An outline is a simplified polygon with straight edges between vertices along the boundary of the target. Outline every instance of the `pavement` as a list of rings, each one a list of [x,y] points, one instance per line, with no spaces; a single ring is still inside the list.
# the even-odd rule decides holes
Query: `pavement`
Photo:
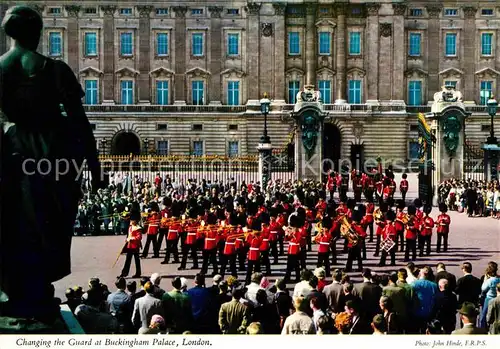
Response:
[[[495,219],[483,217],[469,218],[464,213],[450,212],[452,223],[450,232],[448,252],[437,254],[435,245],[437,237],[435,232],[432,237],[432,252],[430,256],[419,258],[415,262],[418,266],[431,265],[435,271],[435,265],[439,262],[445,263],[448,271],[459,277],[463,276],[459,266],[465,261],[471,262],[473,266],[473,274],[479,277],[484,274],[488,261],[500,262],[500,221]],[[114,269],[112,266],[125,240],[125,236],[98,236],[74,237],[72,245],[72,274],[55,283],[56,296],[64,300],[65,289],[78,285],[87,288],[90,277],[99,277],[102,282],[108,285],[111,291],[115,290],[114,282],[124,264],[125,256],[121,255]],[[164,289],[171,290],[171,279],[178,275],[189,279],[188,287],[192,287],[192,280],[198,270],[177,271],[178,264],[160,265],[161,259],[149,258],[141,260],[143,276],[149,276],[157,271],[163,278],[161,285]],[[373,257],[375,242],[367,244],[367,254],[368,260],[364,261],[363,267],[370,267],[375,273],[388,273],[406,265],[403,261],[403,253],[398,252],[396,258],[397,267],[377,267],[378,258]],[[284,276],[286,264],[286,256],[280,256],[278,265],[272,265],[271,283],[278,277]],[[308,253],[308,267],[314,270],[317,258],[316,248],[313,244],[313,252]],[[332,267],[345,268],[347,254],[339,254],[338,259],[338,264]],[[351,274],[353,281],[359,281],[361,277],[358,271]],[[435,217],[440,213],[435,207],[430,216]],[[130,276],[135,272],[135,266],[133,261]],[[244,273],[240,271],[239,280],[245,279]],[[212,282],[207,278],[207,286]],[[188,268],[192,265],[188,259]],[[341,249],[340,242],[337,251]],[[355,262],[353,268],[358,268]],[[209,268],[209,274],[213,269]]]

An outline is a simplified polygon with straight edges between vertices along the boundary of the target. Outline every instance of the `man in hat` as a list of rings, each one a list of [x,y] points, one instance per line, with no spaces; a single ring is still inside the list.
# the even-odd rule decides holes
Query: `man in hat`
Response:
[[[400,182],[400,190],[402,197],[403,202],[405,202],[407,193],[409,188],[409,186],[406,173],[403,173],[402,175],[402,179]]]
[[[451,219],[447,212],[447,206],[444,202],[439,204],[439,209],[441,213],[438,217],[436,221],[437,229],[437,253],[441,252],[441,245],[443,241],[443,248],[444,252],[447,252],[448,246],[448,241],[449,227],[451,223]]]
[[[185,270],[187,262],[188,257],[190,254],[193,261],[193,265],[190,269],[198,269],[198,265],[197,246],[196,247],[197,239],[197,225],[194,224],[197,223],[192,221],[188,223],[186,228],[184,229],[185,233],[184,243],[182,246],[182,256],[181,263],[178,270]],[[196,213],[194,208],[191,208],[189,212],[189,218],[192,219],[196,218]]]
[[[365,216],[364,221],[365,227],[369,228],[370,234],[369,242],[373,242],[374,228],[373,224],[374,222],[373,214],[375,209],[375,206],[373,202],[373,196],[369,196],[368,198],[367,196],[367,201],[365,204]]]
[[[396,238],[395,242],[396,244],[395,248],[397,252],[398,246],[400,246],[399,250],[402,252],[404,251],[404,237],[405,225],[406,213],[404,212],[405,204],[404,200],[399,200],[397,204],[397,208],[396,217],[394,224],[394,225],[396,232]]]
[[[209,264],[211,264],[213,269],[212,277],[218,274],[217,252],[218,238],[218,233],[214,226],[216,222],[216,218],[214,214],[209,214],[206,222],[209,227],[205,227],[205,235],[203,251],[202,255],[203,259],[201,271],[201,274],[205,275],[208,271]]]
[[[394,222],[396,215],[393,210],[389,210],[386,214],[386,224],[382,232],[382,243],[386,242],[385,246],[382,249],[381,257],[380,261],[378,265],[379,267],[385,266],[387,255],[390,254],[391,258],[391,266],[396,266],[395,260],[396,246],[394,242],[396,239],[396,232]]]
[[[232,276],[237,278],[236,259],[236,238],[238,234],[242,234],[242,230],[238,228],[237,223],[237,218],[236,213],[232,212],[229,217],[229,226],[225,227],[223,236],[224,244],[224,249],[220,257],[221,263],[220,275],[224,277],[228,263],[229,263],[229,268]]]
[[[414,205],[410,205],[407,210],[409,216],[408,221],[405,232],[406,245],[404,261],[408,263],[410,256],[410,252],[412,252],[412,261],[416,261],[416,242],[418,237],[420,233],[420,222],[416,216],[417,209]]]
[[[139,278],[141,275],[141,267],[139,253],[142,243],[142,227],[138,225],[138,223],[141,217],[139,212],[132,212],[130,218],[130,224],[127,238],[127,242],[124,248],[124,252],[126,253],[126,258],[124,266],[119,277],[124,277],[128,276],[131,264],[132,256],[134,259],[136,268],[136,272],[133,278]]]
[[[290,279],[292,270],[295,270],[296,278],[296,282],[300,282],[300,270],[299,261],[300,247],[301,237],[299,231],[300,219],[295,215],[291,215],[289,219],[289,225],[288,230],[285,235],[285,240],[289,242],[288,246],[287,255],[287,265],[285,277],[284,279],[286,284]]]
[[[476,323],[477,317],[479,313],[476,308],[474,304],[469,302],[464,302],[460,310],[459,309],[460,318],[463,324],[464,324],[462,329],[456,330],[451,333],[453,335],[460,335],[481,334],[487,334],[487,329],[481,328],[476,327]]]
[[[162,209],[160,212],[161,219],[167,219],[171,218],[171,212],[170,208],[172,204],[172,199],[168,197],[164,197],[162,201]],[[157,247],[158,251],[160,251],[162,247],[164,237],[166,236],[168,229],[166,225],[164,224],[160,224],[157,242]]]
[[[326,277],[330,277],[330,265],[329,261],[330,247],[332,237],[329,231],[332,225],[331,218],[327,216],[328,217],[324,217],[319,228],[318,234],[314,238],[314,242],[318,244],[318,255],[317,266],[318,268],[323,267],[325,268]]]
[[[426,256],[430,255],[431,251],[431,242],[432,232],[435,224],[433,218],[429,216],[432,210],[432,205],[424,205],[424,211],[425,215],[422,221],[422,226],[420,234],[419,243],[419,256],[422,257],[424,253],[424,245],[426,248]]]
[[[147,258],[151,242],[153,246],[153,251],[154,253],[153,258],[159,258],[159,250],[157,246],[157,238],[161,217],[159,213],[159,208],[157,202],[152,202],[150,205],[151,212],[147,220],[148,223],[146,232],[147,236],[146,244],[145,244],[142,255],[142,258]]]
[[[358,209],[353,210],[352,218],[352,222],[350,225],[350,233],[353,237],[345,240],[347,241],[348,255],[346,265],[345,272],[349,272],[352,271],[352,265],[355,259],[357,261],[358,267],[358,271],[361,271],[363,269],[362,258],[362,252],[364,241],[366,234],[365,230],[361,224],[364,214],[364,210],[358,208]]]
[[[174,258],[174,263],[179,263],[178,245],[179,237],[183,229],[182,223],[178,220],[181,212],[181,208],[178,202],[174,201],[172,204],[172,216],[175,220],[170,224],[169,223],[166,241],[166,252],[165,257],[161,264],[168,264],[170,259],[170,255],[172,254]]]

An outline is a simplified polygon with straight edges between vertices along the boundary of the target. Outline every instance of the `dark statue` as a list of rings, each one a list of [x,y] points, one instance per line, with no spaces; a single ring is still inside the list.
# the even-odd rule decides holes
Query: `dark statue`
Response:
[[[449,116],[444,120],[443,125],[443,138],[446,150],[450,156],[454,156],[458,147],[459,141],[459,134],[462,128],[461,124],[459,120],[456,116]]]
[[[308,157],[311,157],[315,150],[317,142],[318,134],[320,130],[320,121],[313,115],[309,114],[305,114],[302,121],[300,125],[302,133],[302,141]]]
[[[421,135],[418,139],[419,148],[418,149],[418,159],[421,160],[425,161],[426,159],[426,157],[428,146],[426,139],[422,136]]]
[[[52,283],[63,278],[71,273],[70,256],[71,241],[78,202],[82,195],[79,173],[82,164],[86,159],[93,178],[93,191],[104,187],[92,128],[86,116],[81,102],[84,92],[70,67],[62,61],[50,59],[36,52],[43,27],[42,19],[35,10],[24,6],[14,6],[7,11],[2,23],[3,31],[15,41],[10,50],[0,57],[0,106],[1,166],[0,295],[0,305],[1,333],[10,324],[15,328],[22,330],[19,324],[24,320],[52,326],[59,319],[59,307],[54,298],[54,289]],[[65,160],[68,164],[67,172],[62,164],[58,174],[55,164]],[[65,117],[61,112],[61,104],[67,113]],[[4,319],[20,319],[10,323]],[[43,164],[40,171],[35,164]]]

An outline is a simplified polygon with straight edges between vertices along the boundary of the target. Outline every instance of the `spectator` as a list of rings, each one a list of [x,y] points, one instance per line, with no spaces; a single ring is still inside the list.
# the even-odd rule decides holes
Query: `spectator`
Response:
[[[349,300],[345,306],[345,311],[350,314],[351,318],[351,324],[349,330],[349,334],[370,334],[372,333],[368,323],[365,318],[360,312],[360,303]]]
[[[181,277],[175,277],[172,281],[173,289],[169,292],[164,293],[162,297],[162,301],[165,317],[165,322],[171,333],[180,334],[187,330],[192,326],[193,320],[191,301],[189,295],[181,291],[182,286]]]
[[[481,294],[481,280],[471,274],[472,272],[472,266],[470,262],[464,262],[461,269],[465,275],[457,280],[456,293],[458,296],[458,305],[461,307],[464,302],[469,302],[478,306],[479,304],[479,298]]]
[[[286,319],[281,333],[282,335],[295,334],[315,334],[314,324],[311,318],[303,311],[305,307],[305,297],[295,297],[294,300],[294,304],[295,312]]]
[[[246,328],[250,317],[250,312],[249,308],[241,303],[240,300],[243,295],[243,289],[237,288],[232,291],[232,295],[233,299],[229,302],[222,304],[219,313],[219,317],[218,324],[223,334],[238,334],[245,333]]]
[[[293,301],[286,287],[286,283],[285,283],[284,279],[277,279],[275,283],[277,290],[275,297],[275,301],[278,312],[280,319],[280,328],[282,329],[286,319],[290,314],[291,310],[293,310]]]
[[[107,312],[102,311],[102,299],[91,292],[86,301],[86,303],[79,305],[75,310],[75,316],[86,334],[109,334],[118,333],[118,329],[119,327],[117,319]]]
[[[71,288],[68,288],[65,293],[67,300],[62,304],[67,304],[73,314],[77,306],[81,304],[81,294],[80,297],[76,297],[76,293],[75,289]]]
[[[153,293],[155,289],[153,284],[151,282],[147,282],[144,286],[144,288],[146,295],[140,298],[135,301],[134,307],[132,315],[132,322],[134,326],[138,329],[141,327],[147,328],[150,324],[153,315],[163,315],[163,309],[162,302],[158,299],[153,296]]]
[[[326,315],[322,315],[324,316],[319,317],[316,324],[317,327],[316,332],[317,335],[329,334],[333,333],[332,323],[332,319],[328,316]]]
[[[154,286],[154,291],[153,293],[154,297],[161,300],[163,295],[166,292],[160,287],[160,283],[162,278],[159,273],[153,273],[150,279]]]
[[[365,318],[372,319],[376,314],[380,313],[379,300],[382,294],[382,289],[378,285],[371,282],[372,276],[371,269],[365,268],[362,272],[363,282],[355,285],[353,292],[352,292],[354,296],[358,296],[361,300],[361,307],[364,313]]]
[[[371,323],[371,327],[373,331],[373,335],[385,335],[386,329],[386,323],[384,318],[382,314],[378,314],[376,315],[375,315]]]
[[[426,335],[434,335],[443,334],[442,326],[439,320],[434,319],[430,321],[429,321],[426,326],[426,332],[425,330]]]
[[[221,275],[218,274],[214,276],[212,280],[213,282],[212,286],[210,287],[210,291],[211,291],[214,298],[217,298],[220,292],[219,284],[223,281],[223,279]]]
[[[401,324],[398,314],[393,312],[393,303],[390,298],[386,296],[382,296],[379,301],[379,305],[383,313],[383,316],[386,323],[386,334],[401,334]]]
[[[163,317],[159,315],[154,315],[151,320],[149,327],[145,328],[146,327],[141,327],[138,332],[138,334],[166,334],[167,332],[165,321]]]
[[[487,330],[483,328],[476,327],[476,323],[478,314],[478,312],[474,304],[467,302],[462,304],[460,311],[459,309],[460,318],[463,324],[463,328],[458,330],[453,331],[451,334],[455,335],[478,334],[487,334]]]
[[[397,286],[398,276],[396,273],[392,273],[389,277],[389,284],[382,289],[382,295],[387,297],[391,300],[393,307],[394,312],[398,315],[399,328],[405,328],[407,321],[408,302],[405,291],[402,287]]]
[[[252,311],[253,314],[252,321],[260,323],[265,334],[280,334],[279,317],[276,306],[273,304],[269,304],[266,291],[262,289],[257,291],[257,301],[258,305]]]
[[[350,326],[351,328],[352,317],[350,313],[346,312],[341,312],[335,316],[335,327],[339,334],[349,334]]]
[[[497,275],[498,271],[498,266],[496,262],[489,262],[485,274],[484,280],[481,288],[484,301],[482,305],[479,327],[483,328],[487,328],[486,315],[487,315],[488,307],[489,302],[493,300],[497,296],[496,287],[500,282],[500,277]]]
[[[456,288],[456,279],[455,275],[452,274],[447,271],[446,270],[446,266],[442,263],[438,263],[437,266],[437,272],[435,277],[435,281],[437,285],[441,279],[446,279],[448,282],[448,289],[453,292]]]
[[[406,267],[407,275],[406,281],[408,284],[412,284],[414,281],[418,280],[419,272],[420,272],[413,262],[409,262]]]
[[[145,277],[143,277],[142,279],[141,277],[140,284],[141,288],[140,291],[139,291],[132,296],[131,295],[132,301],[135,305],[135,300],[145,296],[146,294],[146,292],[144,288],[147,282],[149,282],[149,278]]]
[[[257,291],[265,288],[262,288],[260,284],[263,279],[263,274],[258,272],[251,274],[251,282],[247,287],[247,291],[245,295],[245,299],[249,301],[253,306],[257,306],[258,304],[256,299]],[[270,292],[266,290],[265,290],[268,297],[269,304],[274,302],[274,295]]]
[[[317,289],[319,292],[323,292],[324,288],[328,285],[328,283],[326,279],[326,272],[324,268],[322,267],[315,269],[313,274],[317,277],[318,280],[318,284]]]
[[[361,301],[361,300],[359,296],[353,294],[354,287],[352,283],[346,283],[342,285],[343,289],[343,297],[341,298],[340,307],[345,310],[345,306],[348,301],[352,301],[360,305]]]
[[[458,306],[456,295],[451,291],[449,287],[448,280],[444,278],[439,280],[439,291],[436,297],[436,314],[435,318],[442,324],[443,330],[445,334],[450,334],[456,327],[456,310]]]
[[[313,315],[312,315],[314,327],[315,327],[316,332],[318,332],[319,324],[318,326],[318,321],[321,317],[325,316],[325,314],[321,308],[318,298],[312,298],[310,301],[310,307],[312,311]]]
[[[192,313],[195,327],[191,329],[193,333],[202,334],[210,333],[217,330],[214,328],[213,319],[213,313],[215,313],[215,300],[210,290],[205,287],[205,279],[204,275],[199,273],[195,275],[194,282],[195,286],[189,289],[187,292],[191,300],[192,308]]]
[[[312,299],[316,298],[318,306],[325,312],[327,308],[327,304],[325,295],[317,289],[318,285],[318,281],[319,281],[317,277],[313,275],[309,281],[309,285],[311,289],[311,290],[307,295],[305,298],[307,303],[309,304]],[[311,308],[308,308],[306,312],[308,315],[313,316]]]
[[[187,293],[188,288],[187,279],[183,277],[181,277],[181,290],[183,293]]]
[[[132,301],[130,296],[125,292],[126,286],[126,282],[124,278],[120,277],[115,281],[115,285],[117,289],[117,291],[108,295],[107,302],[111,315],[115,316],[121,329],[123,333],[130,334],[134,334],[133,327],[131,322],[131,318],[133,307]]]
[[[219,284],[219,291],[217,295],[216,294],[217,307],[218,305],[217,314],[219,310],[221,305],[227,302],[231,301],[232,298],[230,294],[228,294],[229,287],[228,286],[227,281],[221,281]]]
[[[411,284],[414,290],[418,302],[414,311],[415,318],[415,322],[417,326],[417,330],[423,333],[426,323],[431,320],[431,317],[435,309],[435,298],[438,291],[437,285],[435,283],[428,280],[430,269],[429,267],[424,267],[420,272],[419,279],[415,281]]]
[[[344,311],[342,306],[345,304],[344,297],[344,291],[343,287],[341,283],[342,277],[342,272],[338,269],[333,270],[333,282],[329,285],[325,286],[323,292],[326,298],[328,308],[332,313],[336,314]]]
[[[261,334],[265,333],[262,328],[261,324],[258,322],[253,322],[247,327],[246,332],[246,334],[252,335]]]
[[[499,334],[496,329],[498,329],[498,325],[500,321],[500,283],[496,285],[496,294],[497,294],[496,298],[495,298],[489,302],[488,306],[488,310],[487,314],[486,321],[489,326],[490,330],[489,334]]]
[[[136,298],[134,298],[134,296],[136,293],[137,288],[137,284],[135,280],[133,281],[128,281],[126,287],[128,295],[131,297],[131,301],[133,300],[132,304],[133,303],[134,303]]]
[[[306,269],[301,272],[300,279],[301,281],[295,285],[293,294],[293,298],[300,297],[306,297],[307,295],[311,290],[311,288],[309,284],[309,281],[313,275],[313,274],[310,270]]]

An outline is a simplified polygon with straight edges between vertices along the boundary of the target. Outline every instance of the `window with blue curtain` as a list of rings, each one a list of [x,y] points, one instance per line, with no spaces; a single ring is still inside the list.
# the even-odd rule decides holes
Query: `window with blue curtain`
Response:
[[[98,104],[98,81],[96,80],[85,80],[85,104],[92,105]]]
[[[85,40],[85,55],[88,56],[97,56],[97,33],[89,32],[90,33],[85,33],[84,42]]]
[[[350,32],[349,35],[349,54],[352,55],[360,55],[361,53],[361,33],[359,32]]]
[[[300,81],[296,80],[292,81],[289,81],[288,92],[288,103],[293,104],[297,103],[296,102],[296,97],[300,89]]]
[[[454,33],[447,33],[445,37],[445,55],[448,56],[456,56],[456,41],[457,35]]]
[[[318,88],[321,94],[321,97],[324,104],[330,104],[331,102],[331,81],[329,80],[319,80],[318,83]]]
[[[418,141],[410,141],[409,144],[408,152],[408,156],[410,160],[415,160],[419,159],[419,154],[420,146]]]
[[[194,80],[196,81],[192,81],[192,104],[195,105],[203,105],[204,99],[204,82],[201,80]]]
[[[361,96],[362,98],[361,89],[361,80],[349,80],[348,85],[348,103],[353,104],[361,104]]]
[[[124,104],[128,105],[133,104],[133,81],[129,80],[125,80],[121,81],[121,103]]]
[[[421,34],[419,33],[410,33],[409,44],[409,56],[420,56],[421,54]]]
[[[484,55],[491,56],[492,54],[492,48],[493,34],[491,33],[482,33],[481,38],[481,54]]]
[[[203,43],[203,34],[201,33],[193,33],[192,36],[192,55],[195,56],[203,56],[204,52]]]
[[[168,33],[157,33],[156,39],[157,43],[156,48],[157,46],[157,52],[156,52],[158,56],[164,56],[168,55],[169,47]]]
[[[228,34],[227,43],[228,56],[235,56],[239,55],[239,34],[235,33],[231,33],[233,34]]]
[[[125,56],[129,56],[133,54],[133,52],[132,33],[128,32],[129,33],[121,33],[120,38],[120,51],[121,55]]]
[[[62,54],[62,36],[60,32],[53,32],[49,33],[49,55],[52,56],[61,56]]]
[[[239,146],[238,141],[229,141],[228,144],[228,157],[237,157],[239,152]]]
[[[203,156],[203,141],[194,141],[193,144],[193,155],[196,156]]]
[[[239,105],[239,81],[228,81],[227,92],[227,104],[230,105]]]
[[[482,105],[486,105],[488,100],[493,94],[493,81],[481,81],[480,86],[480,104]]]
[[[421,99],[422,91],[422,85],[421,81],[409,81],[408,92],[408,105],[414,106],[417,105],[421,105],[422,97]]]
[[[169,103],[169,98],[168,89],[169,85],[168,81],[165,81],[160,80],[156,81],[156,90],[157,104],[160,105],[168,105]]]
[[[457,85],[457,81],[447,80],[446,80],[444,84],[446,86],[450,86],[456,89]]]
[[[299,32],[289,32],[288,39],[288,51],[289,55],[299,55],[300,53],[300,39]]]
[[[319,54],[322,55],[330,55],[331,53],[331,33],[329,32],[320,32],[319,35]]]
[[[160,155],[168,155],[168,141],[162,140],[164,141],[158,141],[157,144],[157,154]]]

